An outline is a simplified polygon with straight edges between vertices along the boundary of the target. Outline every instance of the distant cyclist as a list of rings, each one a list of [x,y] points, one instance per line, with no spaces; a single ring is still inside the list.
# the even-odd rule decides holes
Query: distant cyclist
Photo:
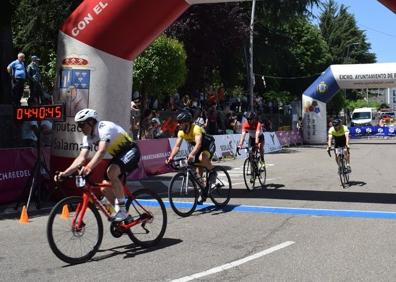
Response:
[[[188,156],[188,162],[198,162],[209,170],[213,170],[213,166],[211,160],[214,154],[216,148],[215,145],[215,141],[213,137],[206,134],[205,130],[200,126],[194,123],[192,115],[189,111],[183,110],[177,116],[177,120],[179,124],[180,128],[177,135],[177,139],[169,157],[166,162],[168,163],[173,160],[179,151],[183,140],[186,140],[189,144],[193,146],[191,151]],[[216,180],[216,175],[212,172],[209,176],[209,180]],[[199,173],[202,177],[203,169],[199,169]]]
[[[238,147],[242,147],[246,134],[249,134],[249,144],[253,149],[254,151],[257,147],[259,149],[260,157],[260,161],[264,162],[264,146],[265,142],[263,130],[263,126],[258,120],[258,119],[257,115],[253,112],[248,112],[245,116],[246,120],[243,122],[242,127],[242,132]]]
[[[106,189],[102,191],[111,204],[115,205],[117,212],[113,219],[115,221],[122,221],[128,218],[128,214],[125,208],[125,197],[121,180],[118,178],[122,173],[131,171],[136,168],[140,158],[140,152],[137,146],[132,139],[124,129],[115,123],[108,121],[100,121],[96,111],[91,109],[84,109],[75,114],[75,121],[84,135],[82,142],[82,147],[79,155],[67,169],[55,176],[55,182],[65,176],[70,175],[77,171],[80,166],[83,165],[88,158],[90,150],[92,150],[93,146],[97,146],[97,151],[89,162],[81,169],[80,174],[85,175],[89,174],[93,168],[97,166],[104,157],[106,152],[113,156],[106,170],[105,178],[110,180],[112,185],[112,190]]]
[[[344,153],[345,159],[347,163],[347,168],[350,173],[351,171],[350,162],[349,141],[349,131],[347,127],[348,126],[343,125],[340,119],[335,119],[332,123],[332,127],[329,129],[328,134],[328,138],[327,151],[329,151],[331,147],[333,137],[334,139],[334,148],[344,148]],[[338,158],[336,154],[336,161],[338,165]]]

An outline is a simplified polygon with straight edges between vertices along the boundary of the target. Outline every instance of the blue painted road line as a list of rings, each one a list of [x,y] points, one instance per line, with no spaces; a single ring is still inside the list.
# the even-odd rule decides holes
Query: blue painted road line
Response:
[[[303,208],[272,207],[262,206],[236,205],[229,205],[221,210],[228,212],[257,213],[285,214],[293,215],[312,216],[319,216],[342,217],[368,218],[385,219],[396,219],[396,212],[378,211],[350,210],[321,209]],[[215,206],[212,204],[197,205],[197,211],[204,209],[213,209]],[[188,203],[177,202],[176,206],[180,208],[186,208],[192,205]],[[165,206],[168,207],[170,206],[168,201],[164,201]]]

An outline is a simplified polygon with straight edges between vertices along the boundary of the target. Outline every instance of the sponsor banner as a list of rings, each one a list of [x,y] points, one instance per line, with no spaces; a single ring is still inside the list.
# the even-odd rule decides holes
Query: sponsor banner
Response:
[[[87,0],[82,2],[63,24],[61,31],[70,36],[88,45],[118,57],[132,60],[148,46],[155,38],[178,18],[189,6],[185,0],[168,0],[164,1],[146,0],[112,1],[104,0],[100,1],[96,0]],[[135,36],[124,36],[127,34],[132,34]]]
[[[390,137],[396,136],[396,127],[394,126],[385,127],[375,126],[364,126],[360,127],[349,127],[350,136],[352,137],[371,136],[392,136]]]
[[[299,131],[297,130],[293,130],[291,131],[290,132],[290,144],[295,145],[302,144],[303,142],[302,137]]]
[[[276,135],[282,147],[285,146],[290,146],[290,138],[289,131],[278,131],[277,130]]]
[[[303,132],[304,136],[303,137],[304,141],[310,144],[318,144],[325,143],[327,139],[326,108],[326,103],[319,101],[307,96],[303,95]]]
[[[279,151],[283,148],[282,147],[277,137],[276,132],[264,132],[265,141],[265,145],[264,149],[265,153],[269,153]]]
[[[32,170],[36,160],[36,150],[32,148],[17,148],[13,149],[1,149],[0,152],[1,156],[0,163],[0,204],[16,201],[21,196],[28,181],[31,176]],[[42,154],[48,165],[49,158],[49,149],[43,148]]]
[[[333,65],[330,67],[335,78],[338,84],[341,89],[351,89],[374,88],[390,88],[395,87],[396,83],[396,63],[378,63],[374,64],[361,64],[339,65]]]
[[[172,171],[172,169],[164,163],[166,159],[169,155],[171,150],[168,139],[164,139],[160,139],[144,140],[139,141],[138,144],[141,154],[141,160],[139,166],[140,169],[143,169],[144,173],[146,176],[166,173]]]
[[[240,153],[242,155],[237,155],[236,150],[238,143],[239,145],[240,134],[229,134],[225,135],[214,135],[216,146],[216,156],[217,158],[226,159],[230,159],[241,158],[246,156],[246,150],[241,150]],[[245,138],[245,142],[247,142],[247,138]]]

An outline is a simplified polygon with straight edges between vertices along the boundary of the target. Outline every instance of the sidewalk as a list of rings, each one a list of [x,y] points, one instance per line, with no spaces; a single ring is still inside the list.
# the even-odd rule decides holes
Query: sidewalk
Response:
[[[143,188],[147,188],[152,190],[158,193],[162,198],[167,196],[168,184],[172,177],[173,177],[174,173],[167,173],[169,174],[155,176],[145,179],[138,181],[128,181],[127,184],[130,190],[132,191]],[[22,203],[17,210],[15,208],[17,203],[13,203],[5,204],[0,204],[0,219],[15,219],[19,218],[23,207]],[[42,203],[40,209],[37,209],[35,202],[31,202],[29,208],[28,213],[29,217],[48,214],[52,208],[56,203]]]

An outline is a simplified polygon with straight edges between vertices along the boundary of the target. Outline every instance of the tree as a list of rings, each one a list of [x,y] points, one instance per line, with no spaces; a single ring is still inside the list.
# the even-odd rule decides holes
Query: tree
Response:
[[[198,89],[202,89],[210,85],[223,83],[227,87],[237,84],[241,81],[238,73],[241,66],[243,66],[243,58],[241,50],[244,41],[246,41],[248,33],[247,16],[240,3],[227,3],[223,4],[199,5],[190,8],[165,32],[183,42],[188,55],[187,59],[187,63],[189,71],[186,84],[186,90],[191,91]]]
[[[322,6],[322,12],[319,18],[319,25],[323,38],[327,42],[332,58],[332,64],[340,64],[369,63],[373,63],[376,61],[376,57],[374,53],[369,52],[371,46],[366,37],[365,33],[358,28],[354,15],[350,14],[347,7],[343,5],[339,6],[336,4],[334,0],[330,0]],[[333,99],[337,99],[333,102],[330,102],[327,106],[329,112],[338,112],[350,103],[345,99],[343,91],[340,90]],[[357,99],[356,91],[344,92],[348,93],[347,98]]]
[[[47,1],[43,0],[12,0],[16,8],[14,13],[12,22],[13,30],[13,41],[17,52],[21,51],[25,53],[28,60],[33,55],[38,55],[41,60],[41,68],[43,75],[43,81],[46,86],[51,89],[52,85],[55,80],[55,64],[58,33],[59,29],[64,21],[71,13],[83,0],[72,0],[68,1],[56,0]]]
[[[185,90],[201,89],[211,84],[223,84],[227,88],[231,88],[241,84],[246,85],[247,52],[251,11],[251,2],[239,3],[211,4],[209,10],[207,5],[199,5],[191,7],[179,20],[168,29],[166,33],[172,35],[184,42],[188,57],[187,62],[189,73]],[[267,25],[274,27],[293,18],[301,16],[308,12],[307,6],[317,4],[319,0],[276,1],[265,0],[257,2],[257,11],[256,22],[265,21]],[[255,41],[263,35],[263,42],[268,34],[255,33]],[[255,61],[257,56],[255,50]]]
[[[9,0],[0,1],[0,104],[5,104],[10,102],[10,98],[11,88],[10,78],[6,70],[6,68],[12,60],[13,56],[12,33],[11,24],[11,20],[14,8],[14,7]]]
[[[282,90],[290,92],[294,97],[299,97],[303,92],[312,82],[328,65],[331,61],[331,57],[326,43],[320,33],[319,29],[310,23],[304,18],[297,18],[277,26],[264,22],[258,24],[257,31],[261,36],[257,36],[255,50],[255,72],[267,75],[267,89]],[[273,76],[277,77],[292,78],[290,79],[284,79],[272,78]]]
[[[137,57],[134,63],[133,79],[134,83],[134,89],[139,90],[143,95],[146,94],[152,96],[159,97],[162,95],[174,94],[177,90],[185,81],[187,73],[186,60],[186,55],[183,44],[174,39],[165,36],[161,36],[153,42],[141,55]]]
[[[322,13],[319,18],[320,20],[319,26],[323,37],[327,43],[333,59],[332,63],[337,64],[350,63],[348,64],[359,63],[376,63],[376,57],[374,53],[369,52],[371,45],[367,40],[365,32],[358,28],[354,15],[350,14],[347,7],[343,5],[339,7],[334,0],[330,0],[324,4],[322,8]]]

